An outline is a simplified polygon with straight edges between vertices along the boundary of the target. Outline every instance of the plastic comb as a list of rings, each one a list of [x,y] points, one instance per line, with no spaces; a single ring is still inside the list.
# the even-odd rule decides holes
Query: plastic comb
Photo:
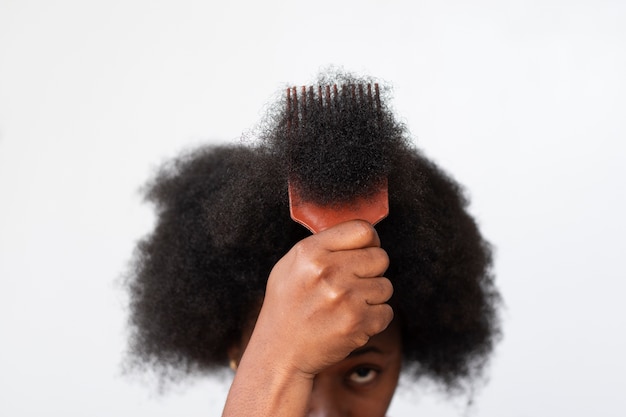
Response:
[[[389,212],[387,179],[385,178],[368,186],[376,188],[371,192],[367,192],[367,197],[355,197],[346,202],[323,204],[305,198],[297,182],[293,178],[289,178],[288,192],[291,218],[306,227],[313,233],[317,233],[345,221],[358,219],[365,220],[374,225],[387,216]],[[297,130],[301,122],[305,122],[307,115],[307,102],[311,103],[311,100],[317,100],[317,104],[325,111],[338,111],[336,104],[339,90],[336,84],[332,86],[318,86],[317,91],[312,87],[301,87],[299,96],[297,87],[287,88],[287,128],[289,132]],[[376,109],[375,114],[380,115],[380,105],[379,85],[375,84],[372,92],[372,84],[365,85],[347,85],[341,86],[341,94],[347,99],[364,106],[371,106]]]

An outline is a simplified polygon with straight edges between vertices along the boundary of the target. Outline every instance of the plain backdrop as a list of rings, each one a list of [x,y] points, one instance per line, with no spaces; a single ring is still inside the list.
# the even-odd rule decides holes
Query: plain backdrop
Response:
[[[626,339],[625,272],[626,197],[624,190],[626,146],[626,2],[605,0],[469,1],[301,1],[83,0],[0,0],[0,416],[218,416],[229,382],[205,378],[184,382],[160,396],[149,377],[125,377],[120,369],[126,344],[126,295],[120,283],[136,241],[149,231],[154,220],[151,208],[141,201],[140,188],[162,162],[200,144],[236,141],[262,117],[264,107],[285,85],[309,83],[320,68],[332,64],[386,80],[394,86],[394,108],[420,147],[465,186],[472,200],[471,208],[487,238],[496,246],[496,274],[506,304],[503,313],[504,337],[494,353],[487,384],[477,391],[469,408],[467,397],[448,398],[429,385],[399,391],[389,416],[623,416]]]

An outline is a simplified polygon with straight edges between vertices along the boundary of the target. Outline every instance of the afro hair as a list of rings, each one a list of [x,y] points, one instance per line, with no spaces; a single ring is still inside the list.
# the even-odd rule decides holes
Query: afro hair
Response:
[[[157,220],[154,230],[137,245],[127,283],[130,293],[130,353],[135,362],[164,370],[178,370],[184,373],[213,372],[227,364],[227,349],[240,340],[243,329],[258,310],[272,266],[296,243],[310,234],[307,230],[290,219],[287,184],[295,179],[309,198],[326,205],[368,193],[370,185],[385,177],[388,181],[390,215],[375,227],[391,261],[387,274],[395,289],[391,303],[402,328],[404,369],[416,379],[427,376],[449,388],[456,388],[480,375],[500,334],[498,315],[499,297],[491,270],[492,258],[490,245],[483,239],[473,218],[467,213],[468,202],[461,187],[412,145],[406,128],[396,120],[384,101],[389,90],[383,87],[377,103],[367,102],[361,86],[373,86],[372,80],[343,73],[325,73],[318,78],[317,86],[340,85],[325,102],[316,90],[306,90],[296,111],[285,97],[273,106],[260,130],[258,144],[211,146],[194,150],[163,166],[146,189],[146,198],[156,206]]]

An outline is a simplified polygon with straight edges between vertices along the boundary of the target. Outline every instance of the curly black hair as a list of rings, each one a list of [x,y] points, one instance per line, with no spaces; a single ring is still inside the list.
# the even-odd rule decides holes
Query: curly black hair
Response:
[[[241,340],[242,330],[258,310],[272,266],[296,243],[311,233],[290,219],[287,187],[288,179],[299,182],[308,198],[330,206],[335,201],[369,193],[369,185],[384,177],[388,180],[390,215],[376,226],[383,247],[391,258],[387,274],[395,289],[391,302],[402,329],[404,369],[417,379],[426,376],[452,389],[479,376],[500,334],[498,311],[500,297],[493,281],[491,248],[468,213],[463,189],[411,144],[407,129],[395,119],[385,100],[389,89],[381,87],[380,100],[372,104],[362,86],[373,86],[373,80],[343,73],[324,73],[317,79],[317,86],[340,86],[326,98],[315,89],[306,91],[295,113],[284,98],[273,105],[259,131],[259,143],[203,147],[187,153],[162,167],[147,188],[146,198],[156,205],[157,221],[154,231],[138,243],[127,283],[130,293],[130,354],[138,363],[164,369],[178,369],[185,373],[212,372],[227,364],[227,348]]]

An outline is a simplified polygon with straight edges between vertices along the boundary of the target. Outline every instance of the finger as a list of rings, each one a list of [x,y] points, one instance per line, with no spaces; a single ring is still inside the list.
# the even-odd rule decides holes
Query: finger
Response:
[[[330,251],[339,251],[371,247],[380,247],[380,241],[377,232],[371,224],[363,220],[352,220],[347,222],[341,223],[331,228],[325,230],[311,237],[316,240],[325,248]]]
[[[329,263],[339,266],[342,275],[352,275],[361,278],[379,277],[383,275],[389,266],[389,258],[385,250],[378,247],[369,247],[367,248],[337,252],[331,252],[328,256]]]
[[[361,279],[358,283],[361,294],[365,301],[369,305],[377,305],[387,303],[391,298],[394,291],[393,286],[390,280],[384,277],[380,277],[376,278],[369,278]]]
[[[377,305],[369,306],[367,313],[367,321],[364,329],[367,335],[371,337],[385,330],[391,322],[393,320],[394,314],[392,307],[388,304],[379,304]]]

